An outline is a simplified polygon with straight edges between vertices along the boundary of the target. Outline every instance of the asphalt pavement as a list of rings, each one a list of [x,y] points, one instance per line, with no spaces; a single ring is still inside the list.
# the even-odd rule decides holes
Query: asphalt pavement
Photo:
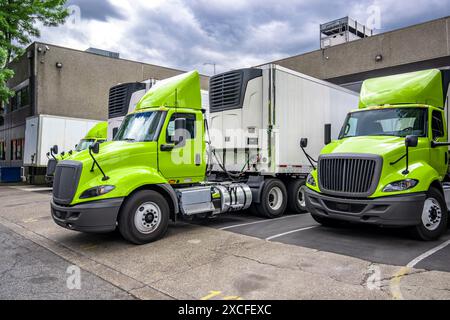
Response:
[[[247,211],[242,213],[232,213],[206,220],[196,220],[192,222],[201,225],[255,237],[262,239],[345,255],[362,259],[373,262],[399,266],[404,266],[420,255],[444,243],[450,239],[450,229],[440,240],[427,242],[413,239],[408,230],[395,228],[383,228],[375,226],[370,226],[350,224],[345,224],[335,227],[324,227],[314,221],[309,213],[301,214],[291,214],[272,220],[253,215]],[[417,266],[427,270],[437,270],[450,272],[450,245],[421,261]]]
[[[96,276],[91,273],[81,269],[48,250],[30,241],[0,225],[0,299],[14,300],[19,299],[78,299],[89,300],[94,299],[98,300],[109,299],[134,299],[131,295]]]

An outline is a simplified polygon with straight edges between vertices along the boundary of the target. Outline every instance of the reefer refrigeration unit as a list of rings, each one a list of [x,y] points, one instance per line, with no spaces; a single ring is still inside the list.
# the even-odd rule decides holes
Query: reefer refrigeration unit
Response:
[[[252,172],[259,175],[306,175],[312,170],[312,166],[299,146],[301,138],[309,138],[308,153],[316,160],[324,144],[324,140],[328,130],[331,134],[331,138],[336,140],[347,112],[358,107],[358,94],[333,84],[272,64],[259,67],[236,70],[213,76],[210,81],[210,128],[211,142],[217,157],[212,157],[213,171],[222,172],[218,162],[229,172],[244,172],[248,174]]]

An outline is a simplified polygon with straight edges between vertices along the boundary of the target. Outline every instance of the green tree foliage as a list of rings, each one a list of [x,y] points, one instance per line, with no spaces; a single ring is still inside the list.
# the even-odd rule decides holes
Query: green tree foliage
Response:
[[[5,101],[14,94],[8,88],[6,85],[7,80],[13,76],[14,74],[12,70],[3,67],[5,64],[7,55],[6,50],[0,47],[0,65],[2,66],[0,69],[0,102]]]
[[[5,101],[11,94],[5,85],[7,80],[12,76],[12,71],[6,68],[7,64],[14,58],[22,54],[25,47],[31,42],[31,38],[39,37],[40,33],[36,26],[38,22],[45,26],[56,26],[64,22],[69,13],[65,6],[66,0],[0,0],[0,101]]]

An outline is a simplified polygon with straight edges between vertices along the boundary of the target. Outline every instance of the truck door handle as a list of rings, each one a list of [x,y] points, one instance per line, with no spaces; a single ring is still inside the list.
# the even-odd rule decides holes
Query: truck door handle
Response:
[[[195,164],[196,166],[200,166],[201,162],[201,156],[200,154],[196,154],[195,157]]]
[[[174,149],[175,145],[173,144],[163,144],[160,146],[160,150],[163,151],[170,151]]]

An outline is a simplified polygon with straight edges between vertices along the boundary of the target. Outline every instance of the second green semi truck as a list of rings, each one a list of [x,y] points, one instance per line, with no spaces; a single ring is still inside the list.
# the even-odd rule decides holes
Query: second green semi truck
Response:
[[[49,184],[53,183],[54,174],[58,161],[66,159],[78,152],[88,149],[91,145],[97,142],[102,143],[107,140],[107,136],[108,122],[99,122],[93,126],[79,142],[75,146],[74,150],[63,151],[59,154],[58,146],[54,145],[47,154],[48,159],[45,180]]]
[[[324,147],[318,159],[318,167],[307,177],[306,205],[313,218],[323,225],[333,225],[338,221],[344,221],[385,226],[409,227],[417,238],[424,240],[434,240],[446,232],[449,217],[450,191],[448,172],[449,162],[447,121],[448,117],[448,90],[450,78],[450,70],[428,70],[365,80],[360,95],[359,109],[349,113],[343,125],[338,138]],[[302,147],[306,147],[305,139]]]

